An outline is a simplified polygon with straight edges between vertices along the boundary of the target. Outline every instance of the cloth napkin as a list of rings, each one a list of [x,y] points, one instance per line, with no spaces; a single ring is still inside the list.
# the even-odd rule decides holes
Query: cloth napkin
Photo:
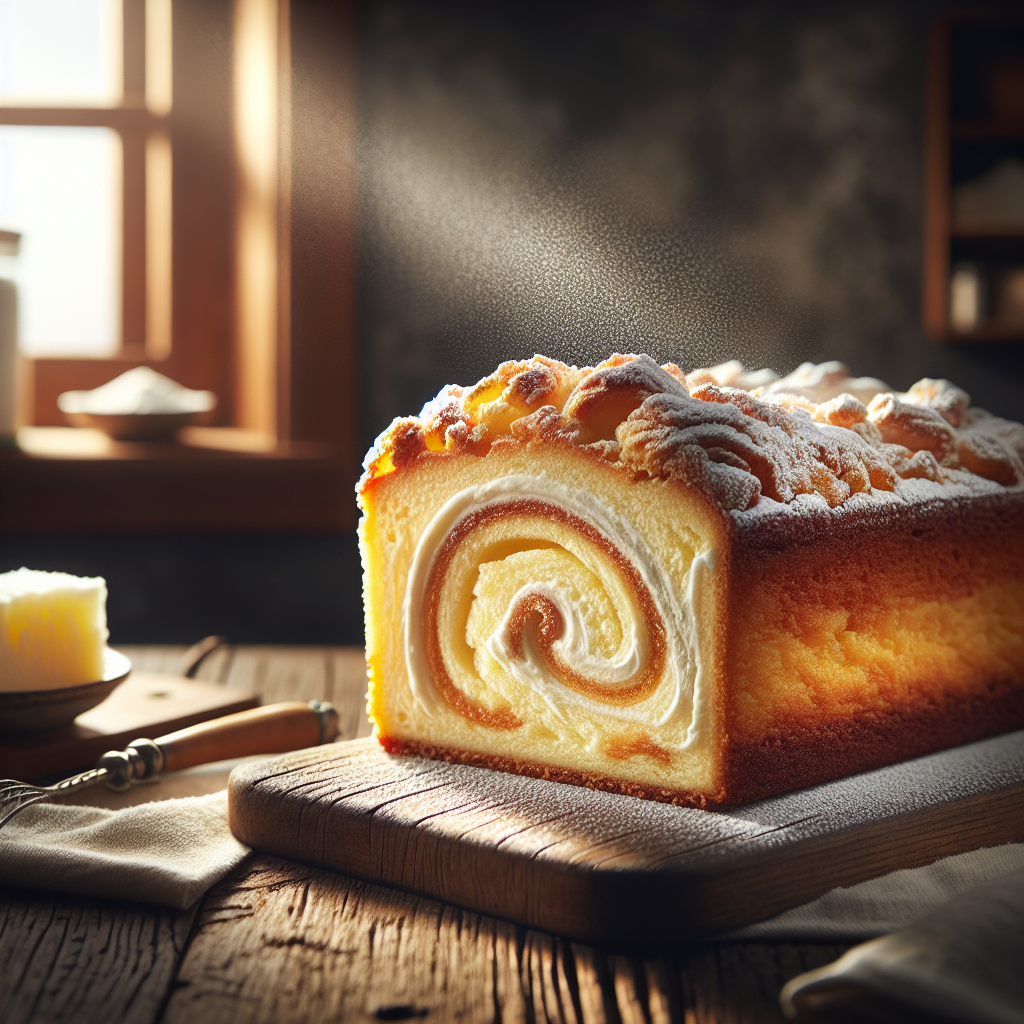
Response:
[[[898,870],[857,885],[836,888],[814,900],[766,920],[730,933],[722,938],[749,941],[860,941],[887,934],[904,927],[975,887],[1024,868],[1024,844],[1011,843],[947,857],[920,868]]]
[[[783,990],[779,1001],[788,1018],[798,1021],[891,1022],[935,1021],[962,1024],[1022,1024],[1024,1020],[1024,870],[1018,870],[982,885],[941,906],[908,927],[858,946],[830,965],[794,978]]]
[[[227,818],[227,791],[212,794],[147,802],[119,809],[39,803],[22,810],[0,830],[0,885],[155,903],[186,909],[242,860],[250,851],[231,834]]]

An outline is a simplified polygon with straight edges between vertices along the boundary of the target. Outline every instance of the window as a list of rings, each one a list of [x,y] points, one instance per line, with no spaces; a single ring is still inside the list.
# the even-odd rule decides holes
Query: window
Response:
[[[0,128],[0,224],[21,234],[20,255],[15,267],[20,299],[20,350],[31,356],[64,355],[109,356],[118,351],[121,333],[121,176],[123,153],[120,135],[108,128],[7,126]]]
[[[17,271],[20,296],[20,338],[22,351],[32,357],[118,357],[158,361],[168,357],[171,346],[171,178],[168,116],[171,110],[171,4],[165,0],[0,0],[0,226],[22,232],[22,248]]]
[[[22,288],[21,349],[35,360],[34,423],[62,425],[54,400],[63,389],[95,387],[133,365],[147,363],[189,387],[213,390],[219,397],[217,422],[275,437],[283,434],[278,384],[287,325],[280,316],[282,215],[280,130],[288,6],[278,0],[205,0],[70,0],[0,0],[0,227],[24,232],[18,273]]]
[[[48,429],[66,426],[55,400],[62,391],[97,387],[130,367],[146,364],[191,388],[212,390],[219,399],[212,429],[191,434],[185,445],[106,445],[50,434],[18,455],[0,451],[0,527],[11,529],[345,529],[355,522],[351,490],[357,472],[355,392],[353,3],[318,0],[0,0],[0,229],[25,230],[18,272],[25,297],[22,331],[34,378],[34,425]],[[82,498],[73,511],[60,511],[62,489],[71,479]],[[130,502],[103,496],[117,487],[133,489]],[[82,49],[73,60],[61,56],[69,37]],[[29,60],[26,39],[44,56]]]

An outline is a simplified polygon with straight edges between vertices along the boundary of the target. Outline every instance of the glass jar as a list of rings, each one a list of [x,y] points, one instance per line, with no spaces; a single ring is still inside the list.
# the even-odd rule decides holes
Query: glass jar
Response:
[[[14,444],[17,423],[18,343],[18,306],[15,279],[16,263],[21,237],[17,231],[0,230],[0,444]]]

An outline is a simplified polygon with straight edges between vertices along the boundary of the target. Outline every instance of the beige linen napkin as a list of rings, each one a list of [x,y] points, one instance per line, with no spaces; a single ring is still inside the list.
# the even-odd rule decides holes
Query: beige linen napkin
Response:
[[[249,849],[233,837],[227,822],[227,790],[211,794],[143,803],[117,810],[96,807],[38,804],[25,809],[0,829],[0,885],[155,903],[186,909],[246,856]]]
[[[816,899],[766,920],[730,933],[722,938],[749,941],[860,941],[883,935],[906,926],[958,896],[980,885],[1024,867],[1024,844],[1011,843],[946,857],[920,868],[898,870],[853,886],[836,888]]]
[[[1024,870],[1014,871],[963,894],[904,929],[856,947],[833,963],[795,978],[784,988],[779,1000],[786,1016],[797,1021],[883,1022],[939,1021],[960,1024],[1024,1024]]]

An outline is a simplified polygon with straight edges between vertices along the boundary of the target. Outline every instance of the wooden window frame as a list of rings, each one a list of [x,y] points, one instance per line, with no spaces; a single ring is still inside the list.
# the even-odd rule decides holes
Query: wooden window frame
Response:
[[[40,358],[31,361],[35,425],[20,448],[0,452],[0,528],[21,531],[281,530],[348,531],[355,525],[352,487],[357,475],[354,213],[355,173],[354,3],[317,0],[174,0],[174,102],[167,115],[144,107],[145,51],[126,47],[125,104],[115,109],[0,108],[0,123],[101,125],[120,131],[125,144],[125,343],[114,358]],[[65,428],[55,400],[63,390],[97,387],[124,370],[146,364],[190,387],[213,390],[220,400],[212,426],[184,433],[177,444],[126,444]],[[166,357],[146,325],[145,295],[145,139],[168,137],[173,161],[172,341]],[[275,152],[254,184],[238,148],[238,92],[246,86],[238,39],[256,26],[257,61],[275,63],[276,128],[263,145]],[[124,0],[126,40],[145,38],[145,0]],[[201,48],[221,45],[220,63]],[[230,60],[223,57],[223,46],[236,47]]]
[[[153,230],[153,207],[170,205],[170,194],[157,196],[146,174],[155,160],[147,159],[147,150],[166,150],[171,120],[166,102],[153,103],[152,75],[147,98],[147,52],[154,50],[147,36],[147,0],[122,0],[122,65],[123,99],[117,107],[0,106],[0,125],[103,127],[116,131],[122,143],[121,303],[118,348],[111,358],[80,358],[42,357],[30,361],[35,370],[28,419],[35,424],[62,425],[64,421],[56,407],[55,386],[95,387],[94,378],[106,376],[111,367],[157,364],[170,354],[170,268],[159,248],[171,249],[171,237]]]

